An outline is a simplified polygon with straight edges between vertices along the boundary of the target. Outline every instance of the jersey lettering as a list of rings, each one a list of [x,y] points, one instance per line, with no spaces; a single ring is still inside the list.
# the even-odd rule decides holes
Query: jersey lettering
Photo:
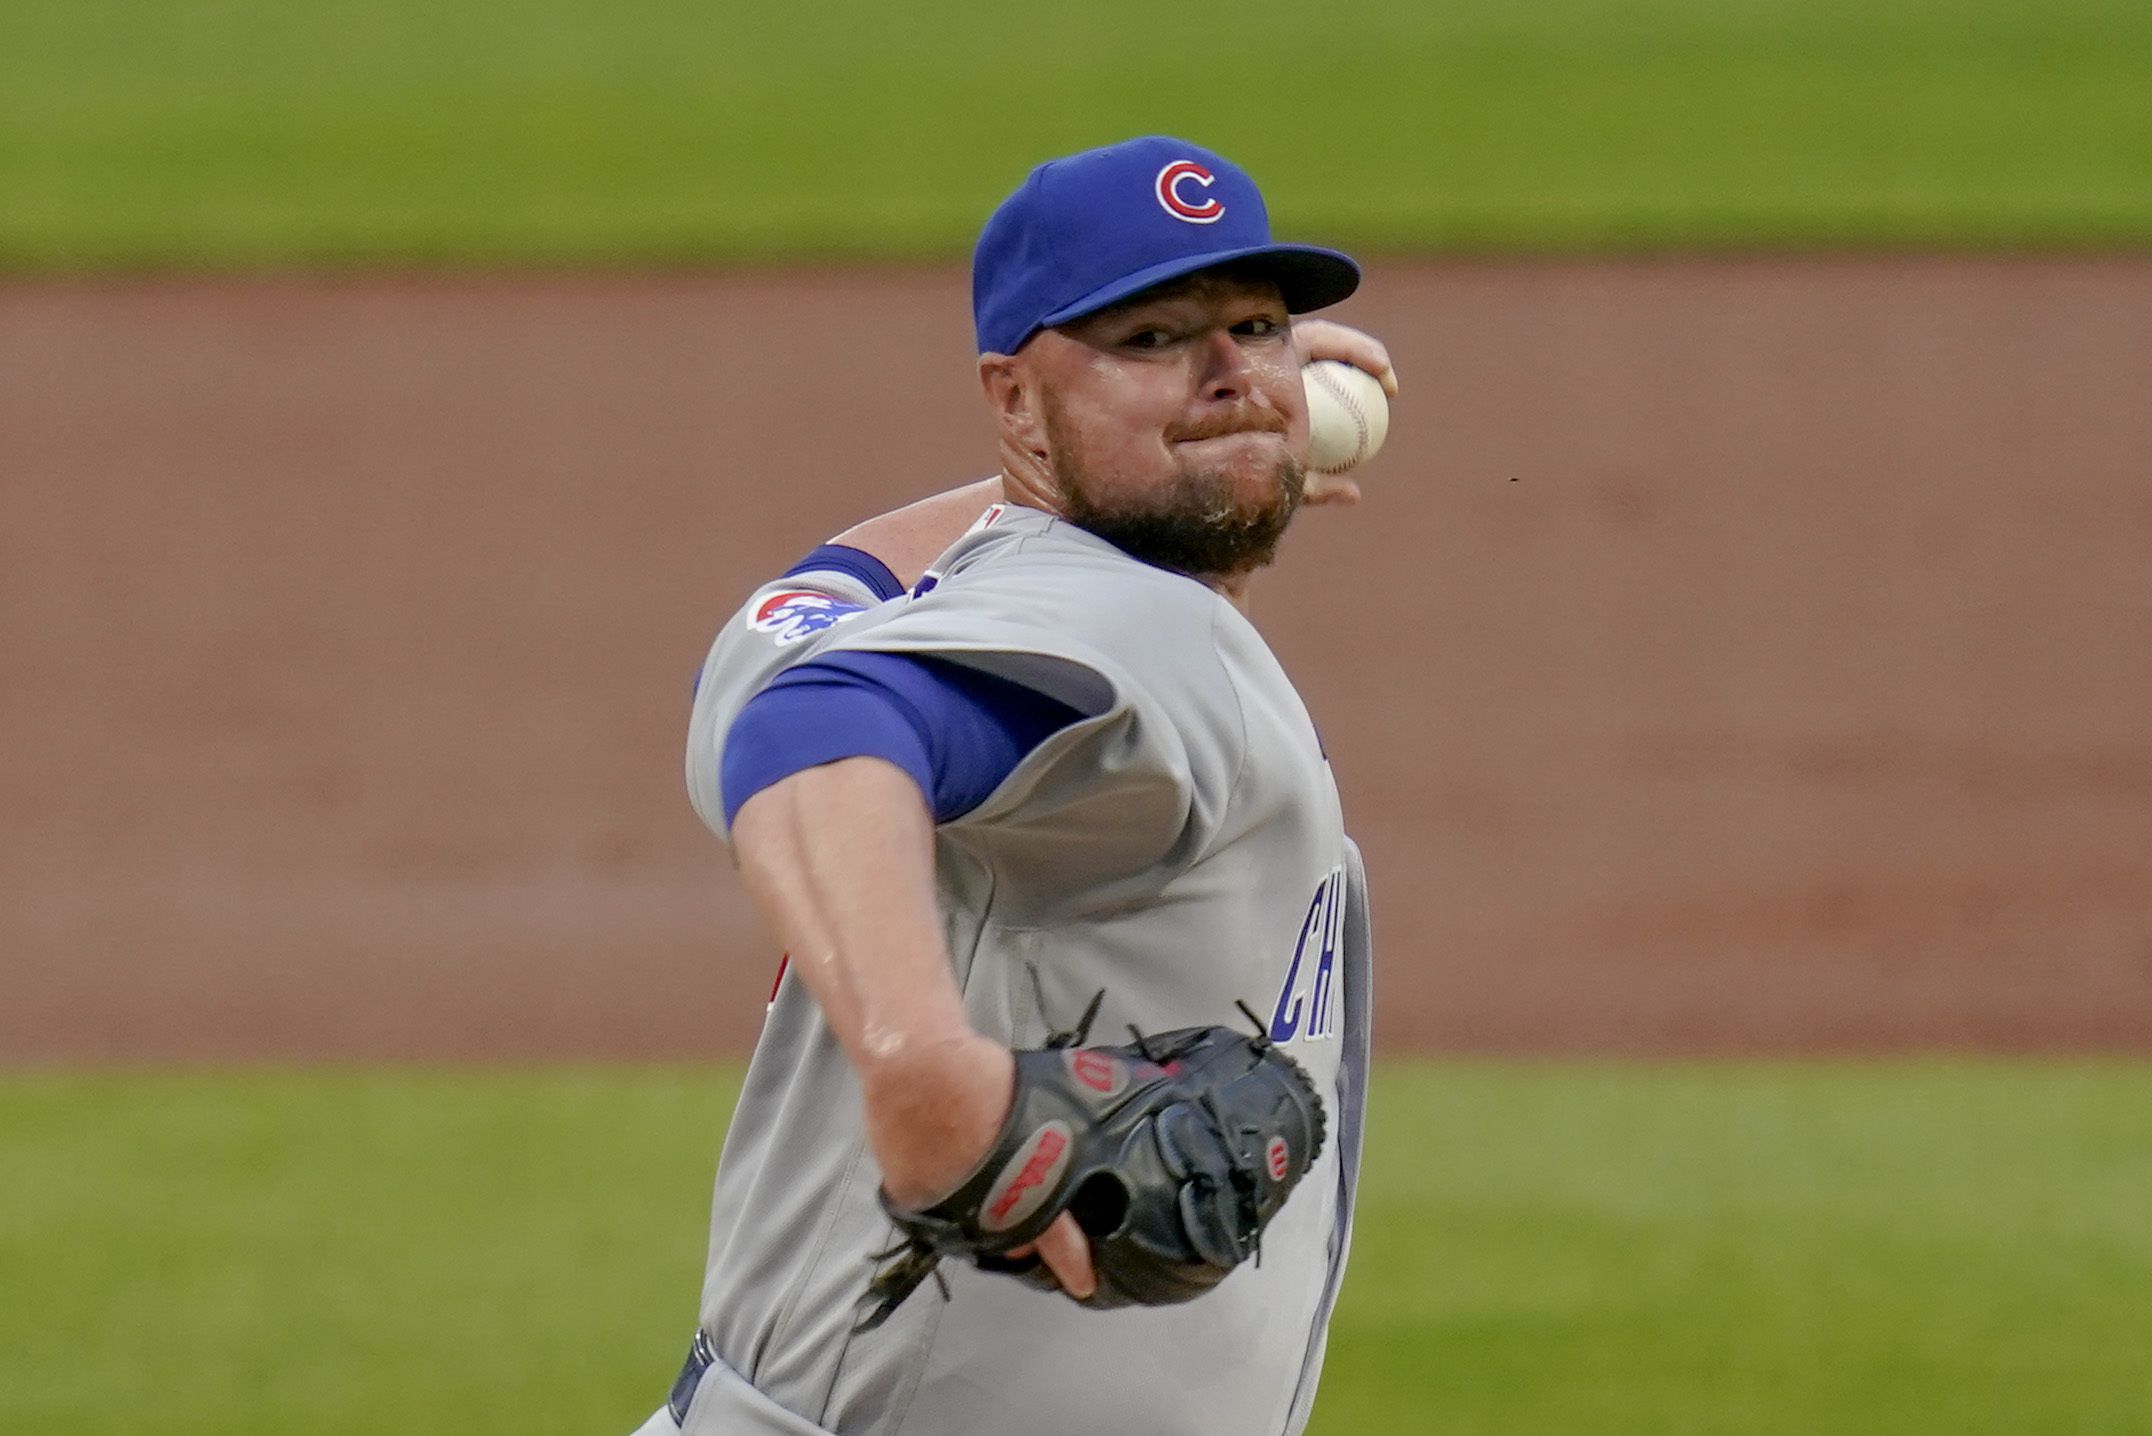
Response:
[[[1343,869],[1335,869],[1321,881],[1306,911],[1269,1025],[1269,1036],[1273,1042],[1327,1039],[1335,1034],[1336,970],[1342,934],[1346,884]]]

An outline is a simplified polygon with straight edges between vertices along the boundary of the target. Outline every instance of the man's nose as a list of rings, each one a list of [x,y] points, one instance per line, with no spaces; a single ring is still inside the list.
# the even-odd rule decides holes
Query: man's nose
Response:
[[[1207,335],[1202,348],[1204,393],[1213,400],[1237,400],[1253,393],[1254,370],[1251,359],[1237,339],[1230,331],[1220,330]]]

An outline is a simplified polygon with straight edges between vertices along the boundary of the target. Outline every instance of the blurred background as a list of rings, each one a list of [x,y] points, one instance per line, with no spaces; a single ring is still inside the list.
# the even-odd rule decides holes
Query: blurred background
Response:
[[[1352,248],[1369,281],[1337,314],[1390,344],[1404,387],[1361,509],[1304,516],[1256,611],[1323,730],[1374,885],[1382,1059],[1356,1265],[1337,1319],[1316,1432],[2152,1432],[2152,220],[2152,9],[2122,0],[1569,0],[1175,12],[1155,6],[612,3],[0,1],[0,1431],[626,1432],[661,1400],[695,1315],[710,1172],[776,957],[680,784],[688,685],[712,633],[751,588],[857,518],[992,469],[972,368],[965,258],[983,215],[1042,158],[1147,131],[1185,135],[1249,166],[1283,236]]]

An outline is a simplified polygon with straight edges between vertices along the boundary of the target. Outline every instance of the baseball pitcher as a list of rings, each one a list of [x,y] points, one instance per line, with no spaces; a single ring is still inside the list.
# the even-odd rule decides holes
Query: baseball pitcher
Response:
[[[1382,347],[1355,330],[1291,317],[1344,299],[1360,275],[1341,253],[1272,241],[1262,196],[1244,171],[1192,143],[1152,136],[1042,164],[987,221],[973,264],[979,376],[999,440],[1000,474],[861,524],[756,592],[718,635],[701,674],[690,727],[686,778],[696,810],[722,838],[786,956],[719,1165],[701,1314],[679,1382],[642,1433],[822,1433],[1299,1432],[1307,1421],[1347,1250],[1366,1080],[1370,952],[1363,875],[1319,738],[1297,693],[1246,613],[1248,586],[1302,503],[1350,502],[1358,491],[1307,473],[1303,360],[1341,358],[1395,386]]]

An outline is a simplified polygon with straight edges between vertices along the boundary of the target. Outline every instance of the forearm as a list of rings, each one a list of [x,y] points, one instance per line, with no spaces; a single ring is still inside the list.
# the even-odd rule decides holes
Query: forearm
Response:
[[[927,567],[974,523],[986,507],[1004,498],[999,476],[939,493],[866,521],[836,536],[834,542],[868,552],[885,563],[907,588],[917,583]]]
[[[893,1197],[927,1201],[966,1175],[965,1157],[985,1147],[1006,1108],[1014,1069],[1005,1049],[974,1032],[965,1019],[935,901],[932,821],[917,785],[903,771],[878,758],[855,758],[804,770],[757,793],[740,808],[732,828],[732,843],[747,888],[856,1069],[867,1105],[869,1137]]]

